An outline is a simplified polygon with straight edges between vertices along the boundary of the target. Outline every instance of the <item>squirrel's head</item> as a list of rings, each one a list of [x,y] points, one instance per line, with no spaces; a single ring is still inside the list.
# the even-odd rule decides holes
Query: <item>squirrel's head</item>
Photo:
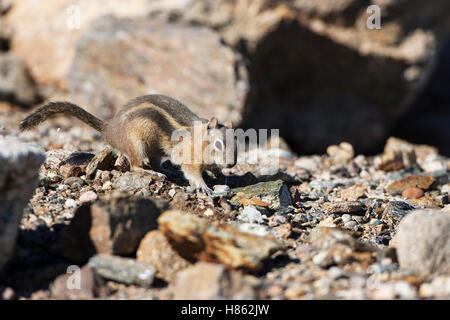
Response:
[[[199,121],[194,123],[194,125],[187,130],[185,129],[175,130],[170,140],[175,143],[172,152],[171,161],[176,164],[196,164],[213,165],[222,168],[226,167],[229,168],[235,165],[237,161],[237,147],[232,122],[228,121],[224,124],[219,124],[218,120],[214,117],[207,121]]]
[[[212,117],[206,125],[206,129],[205,136],[206,134],[205,144],[208,148],[204,154],[206,159],[211,163],[212,162],[222,168],[224,167],[229,168],[235,166],[237,159],[237,147],[234,134],[233,125],[231,120],[226,121],[224,124],[220,124],[216,118]]]

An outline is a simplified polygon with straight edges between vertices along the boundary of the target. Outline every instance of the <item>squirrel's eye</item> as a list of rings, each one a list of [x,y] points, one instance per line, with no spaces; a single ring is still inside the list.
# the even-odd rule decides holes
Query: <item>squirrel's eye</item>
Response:
[[[220,140],[216,139],[214,142],[214,145],[215,149],[219,150],[220,151],[224,150],[223,149],[223,142]]]

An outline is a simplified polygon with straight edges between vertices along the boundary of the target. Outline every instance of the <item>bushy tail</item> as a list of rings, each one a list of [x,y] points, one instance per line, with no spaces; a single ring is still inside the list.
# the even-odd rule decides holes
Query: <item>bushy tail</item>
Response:
[[[78,106],[69,102],[51,102],[44,105],[39,108],[33,113],[23,120],[20,124],[20,130],[23,131],[28,130],[35,127],[46,120],[50,117],[56,114],[60,113],[74,116],[100,132],[103,131],[105,123],[90,113],[86,111]]]

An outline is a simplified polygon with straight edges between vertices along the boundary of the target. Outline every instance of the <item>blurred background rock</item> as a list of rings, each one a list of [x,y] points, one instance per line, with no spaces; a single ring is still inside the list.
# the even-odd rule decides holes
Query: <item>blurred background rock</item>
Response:
[[[442,154],[450,155],[450,11],[450,2],[446,0],[279,0],[99,0],[95,1],[53,0],[0,0],[0,98],[20,107],[32,107],[45,100],[66,99],[79,104],[100,117],[110,118],[122,104],[132,97],[153,93],[167,94],[182,101],[202,117],[217,116],[221,120],[232,119],[245,128],[280,128],[280,133],[297,153],[323,153],[327,146],[344,141],[351,143],[357,153],[380,153],[387,137],[394,135],[416,142],[437,146]],[[366,10],[372,3],[381,7],[381,30],[369,30],[365,24],[370,15]]]

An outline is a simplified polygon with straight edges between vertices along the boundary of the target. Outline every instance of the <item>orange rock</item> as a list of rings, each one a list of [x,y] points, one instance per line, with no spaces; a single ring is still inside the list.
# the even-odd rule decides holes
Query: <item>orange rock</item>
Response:
[[[402,197],[409,199],[416,199],[421,198],[424,194],[423,190],[419,188],[415,187],[409,187],[411,188],[406,188],[402,193]]]
[[[404,191],[405,189],[415,187],[420,188],[424,190],[426,190],[431,187],[431,186],[434,182],[434,178],[430,176],[420,175],[412,175],[404,178],[400,180],[394,182],[387,186],[386,191],[390,192],[391,193],[399,193]]]
[[[157,270],[157,276],[169,282],[173,281],[178,272],[190,266],[190,263],[179,255],[170,245],[166,237],[158,230],[148,232],[140,243],[136,255],[137,260],[145,262],[154,265]]]
[[[205,219],[176,210],[170,210],[163,213],[158,219],[159,229],[168,240],[173,249],[181,256],[188,261],[194,261],[198,259],[207,262],[219,262],[232,269],[239,269],[247,271],[255,271],[260,269],[263,265],[263,261],[276,251],[284,249],[283,245],[271,235],[259,236],[241,231],[239,227],[218,222],[212,223]]]
[[[239,201],[242,205],[246,206],[250,205],[254,205],[263,207],[267,207],[271,204],[266,202],[265,202],[257,198],[249,198],[251,199],[243,198],[245,199],[240,199]]]

